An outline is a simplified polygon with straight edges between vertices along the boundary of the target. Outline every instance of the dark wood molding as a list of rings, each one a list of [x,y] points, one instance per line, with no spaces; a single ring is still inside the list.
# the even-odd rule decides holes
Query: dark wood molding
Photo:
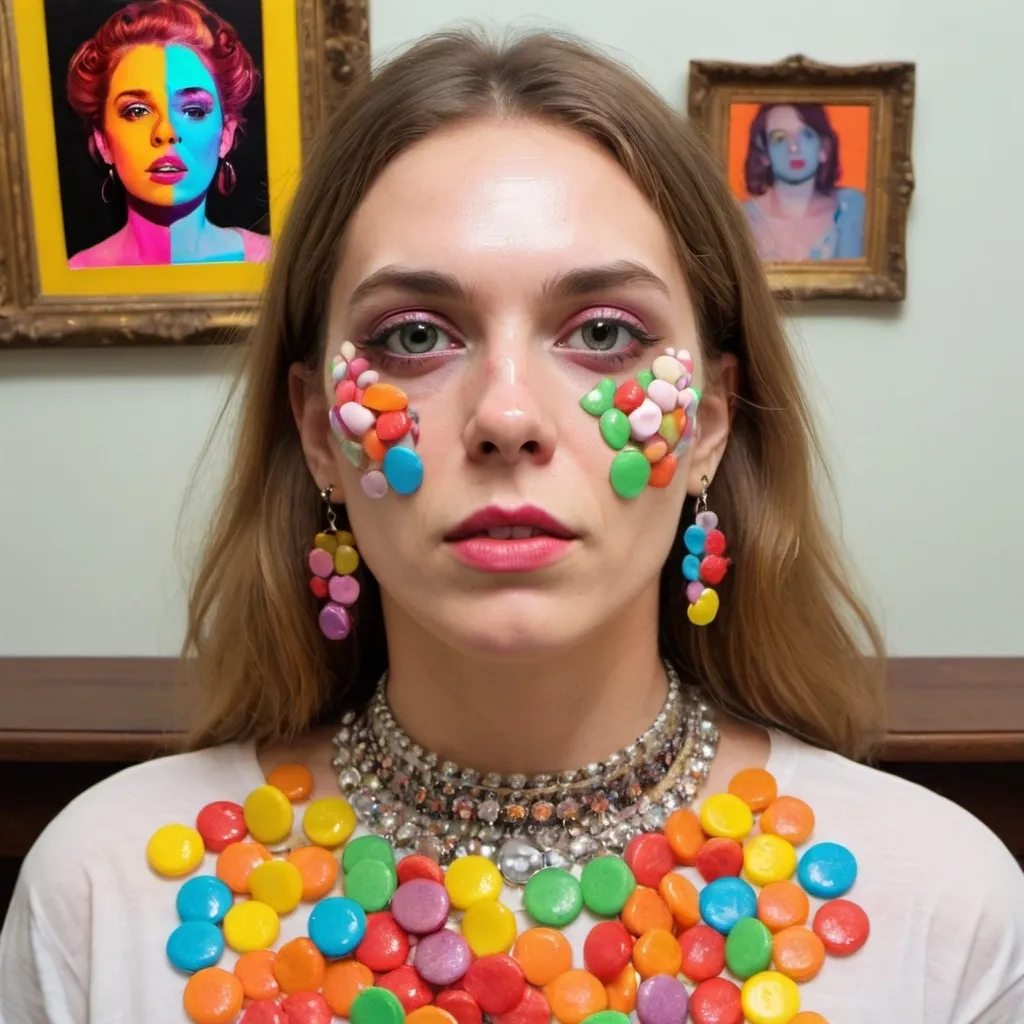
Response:
[[[59,761],[70,762],[137,761],[171,749],[183,724],[182,686],[177,658],[69,658],[0,658],[0,761]],[[1016,658],[894,658],[889,661],[889,725],[885,761],[1024,761],[1024,657]]]

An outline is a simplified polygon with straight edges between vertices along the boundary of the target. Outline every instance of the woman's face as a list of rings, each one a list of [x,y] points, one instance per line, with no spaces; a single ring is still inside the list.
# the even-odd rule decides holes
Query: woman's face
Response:
[[[697,434],[667,489],[647,488],[633,501],[616,496],[608,479],[614,453],[579,400],[603,378],[630,380],[667,347],[686,349],[695,356],[694,387],[706,386],[695,321],[685,280],[662,221],[616,162],[590,141],[570,131],[527,123],[482,123],[435,133],[395,158],[371,188],[346,231],[342,264],[334,282],[322,379],[315,382],[317,409],[299,417],[310,467],[318,481],[332,483],[345,501],[362,556],[380,582],[389,629],[399,620],[463,652],[485,657],[551,654],[596,635],[616,617],[656,616],[659,573],[675,539],[686,490],[694,491],[725,443],[728,404],[709,391],[702,401]],[[415,495],[368,498],[360,486],[360,472],[341,453],[327,426],[327,407],[334,401],[329,359],[349,339],[385,380],[403,389],[419,415],[424,481]],[[571,538],[543,568],[513,572],[467,564],[450,539],[461,523],[485,507],[515,509],[533,505],[561,522]],[[432,275],[423,281],[398,279],[405,272]]]
[[[768,112],[766,123],[767,146],[773,174],[776,179],[791,184],[798,184],[815,178],[820,165],[826,158],[821,137],[801,120],[795,108],[791,106],[776,106]]]
[[[140,201],[159,206],[175,206],[192,202],[206,194],[216,173],[219,157],[230,149],[235,124],[225,123],[216,84],[211,74],[195,51],[185,45],[145,45],[135,46],[124,55],[111,75],[104,112],[103,129],[96,133],[96,142],[106,162],[112,163],[127,192]]]

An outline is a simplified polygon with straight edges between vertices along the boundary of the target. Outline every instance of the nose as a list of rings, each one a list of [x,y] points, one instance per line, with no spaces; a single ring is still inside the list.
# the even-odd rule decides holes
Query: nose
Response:
[[[477,395],[464,431],[464,445],[470,460],[479,463],[497,460],[510,466],[524,461],[541,466],[551,460],[557,444],[557,432],[554,421],[524,377],[521,366],[509,357],[503,357],[489,367]]]
[[[169,117],[166,113],[161,112],[154,127],[152,135],[152,144],[156,146],[171,145],[181,140],[173,125]]]

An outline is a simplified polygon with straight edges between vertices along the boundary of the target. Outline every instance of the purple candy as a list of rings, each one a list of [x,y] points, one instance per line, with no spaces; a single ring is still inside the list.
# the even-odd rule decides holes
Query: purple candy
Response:
[[[686,594],[688,601],[692,604],[696,604],[699,600],[705,588],[704,584],[698,581],[691,581],[686,588]]]
[[[345,608],[339,604],[329,603],[320,611],[319,620],[320,629],[327,638],[333,640],[344,640],[348,635],[351,628],[351,620]]]
[[[642,1024],[684,1024],[688,1010],[688,994],[683,984],[674,977],[666,974],[659,974],[642,981],[637,991],[636,1006],[637,1017]]]
[[[433,880],[420,878],[411,880],[400,885],[393,895],[390,907],[391,912],[396,922],[406,931],[413,935],[424,935],[438,931],[447,922],[450,909],[450,900],[444,885]]]
[[[359,595],[360,589],[358,581],[352,575],[340,576],[335,575],[331,577],[328,583],[328,589],[331,600],[338,604],[348,605],[354,604]]]
[[[448,929],[443,929],[420,939],[415,949],[413,965],[424,980],[433,985],[445,986],[453,984],[461,979],[466,973],[472,960],[472,954],[466,940],[460,935]]]

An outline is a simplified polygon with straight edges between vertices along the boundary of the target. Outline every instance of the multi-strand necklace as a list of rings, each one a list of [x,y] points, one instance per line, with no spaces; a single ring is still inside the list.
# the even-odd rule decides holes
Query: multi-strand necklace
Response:
[[[697,687],[683,687],[673,666],[665,664],[669,685],[665,702],[649,729],[628,746],[578,770],[534,775],[482,773],[442,760],[415,743],[396,722],[386,699],[386,673],[363,714],[347,713],[334,740],[337,750],[333,762],[339,785],[368,830],[389,840],[395,847],[424,854],[443,865],[468,854],[480,854],[495,861],[508,883],[523,885],[541,868],[578,866],[607,853],[620,854],[635,835],[662,829],[671,811],[690,805],[707,776],[718,743],[718,732]]]

